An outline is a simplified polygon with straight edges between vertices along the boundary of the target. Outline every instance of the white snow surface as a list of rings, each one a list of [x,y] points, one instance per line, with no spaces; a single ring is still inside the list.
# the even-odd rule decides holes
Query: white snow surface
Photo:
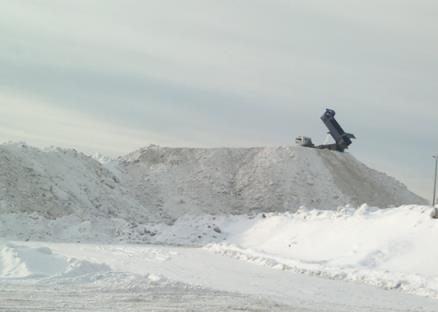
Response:
[[[438,267],[435,262],[438,257],[435,238],[438,232],[438,224],[435,219],[430,218],[432,207],[412,205],[383,209],[363,205],[359,208],[343,207],[336,211],[301,209],[294,213],[268,213],[251,216],[217,215],[189,216],[181,217],[174,224],[158,223],[130,223],[120,219],[96,219],[92,222],[88,221],[81,222],[70,217],[49,220],[42,218],[26,218],[22,215],[13,214],[0,216],[0,236],[10,241],[21,240],[38,240],[42,241],[120,244],[128,243],[201,247],[206,251],[274,269],[317,276],[328,279],[352,281],[438,299]]]
[[[47,277],[57,278],[76,277],[91,274],[101,273],[110,271],[110,267],[104,264],[99,264],[73,258],[69,258],[53,253],[52,250],[46,247],[32,248],[24,246],[20,246],[9,243],[0,243],[0,281],[6,279],[27,279]]]
[[[279,270],[263,265],[257,265],[197,248],[164,246],[132,245],[58,244],[43,242],[16,242],[16,247],[21,248],[26,247],[34,251],[41,248],[48,248],[61,257],[78,259],[94,263],[103,261],[111,268],[111,272],[102,272],[77,275],[73,277],[56,276],[13,280],[0,278],[0,310],[13,311],[51,311],[55,310],[70,311],[242,311],[361,312],[417,311],[428,312],[436,312],[436,300],[407,294],[397,291],[381,289],[366,285],[299,274],[289,270]]]
[[[405,206],[388,209],[379,209],[363,205],[357,209],[344,208],[337,211],[301,210],[293,214],[269,214],[250,219],[234,220],[221,225],[222,231],[228,234],[225,242],[208,244],[205,248],[207,250],[257,264],[271,267],[275,269],[286,270],[329,278],[360,282],[387,289],[396,289],[419,295],[438,298],[438,275],[436,239],[438,232],[438,222],[430,217],[431,207],[423,206]]]
[[[438,252],[435,239],[438,233],[438,222],[430,217],[431,207],[421,205],[424,201],[394,179],[367,167],[348,154],[293,147],[230,149],[200,149],[147,147],[115,161],[98,155],[93,158],[75,151],[56,148],[41,150],[21,144],[0,145],[0,240],[0,299],[0,310],[20,311],[20,305],[28,303],[26,294],[41,290],[41,296],[47,296],[40,309],[59,299],[59,307],[66,306],[77,309],[71,298],[71,290],[95,301],[91,306],[100,306],[102,295],[137,303],[129,307],[135,312],[146,302],[151,307],[179,307],[174,297],[183,298],[187,308],[208,306],[207,311],[221,311],[227,303],[239,310],[308,311],[433,311],[438,295]],[[109,311],[116,301],[109,298],[100,311]],[[127,304],[119,309],[129,311]]]

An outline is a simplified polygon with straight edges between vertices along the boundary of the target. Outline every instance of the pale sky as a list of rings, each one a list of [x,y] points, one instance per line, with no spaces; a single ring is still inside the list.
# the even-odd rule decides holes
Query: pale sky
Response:
[[[87,153],[99,152],[113,156],[122,155],[145,145],[205,147],[232,146],[271,146],[293,144],[297,135],[310,135],[317,144],[326,139],[326,129],[319,118],[327,107],[337,110],[338,120],[346,130],[358,136],[349,152],[369,166],[399,179],[411,189],[430,200],[433,180],[433,154],[438,153],[438,3],[434,0],[318,0],[154,0],[0,0],[0,141],[24,141],[31,145],[73,147]]]

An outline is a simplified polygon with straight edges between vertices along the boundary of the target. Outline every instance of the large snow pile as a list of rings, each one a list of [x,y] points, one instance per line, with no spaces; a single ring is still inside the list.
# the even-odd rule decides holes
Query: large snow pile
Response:
[[[11,213],[35,214],[48,219],[73,216],[85,221],[95,218],[117,218],[129,221],[142,222],[157,220],[175,221],[178,217],[188,214],[252,214],[262,212],[276,212],[295,211],[302,206],[321,209],[331,209],[348,204],[356,206],[366,203],[374,206],[385,207],[404,204],[423,204],[425,200],[412,193],[402,184],[394,179],[367,167],[348,154],[296,147],[258,148],[233,148],[201,149],[148,147],[113,161],[100,156],[101,163],[95,159],[75,151],[56,148],[41,150],[21,144],[0,144],[0,214]]]
[[[216,214],[242,214],[258,212],[274,212],[295,211],[301,206],[322,209],[331,209],[348,204],[356,206],[366,203],[381,207],[398,206],[404,204],[425,204],[425,200],[410,192],[404,185],[392,178],[367,167],[348,153],[343,153],[298,147],[193,149],[185,148],[163,148],[156,146],[150,146],[119,159],[118,169],[125,185],[134,190],[137,200],[156,211],[174,218],[188,213],[193,214],[205,213]]]
[[[98,216],[102,216],[106,218],[115,217],[130,219],[144,220],[151,215],[144,206],[137,202],[129,192],[120,182],[116,176],[94,159],[73,150],[67,150],[56,148],[47,149],[43,151],[23,144],[2,144],[0,148],[0,214],[11,213],[34,213],[49,219],[70,215],[74,215],[82,219]]]

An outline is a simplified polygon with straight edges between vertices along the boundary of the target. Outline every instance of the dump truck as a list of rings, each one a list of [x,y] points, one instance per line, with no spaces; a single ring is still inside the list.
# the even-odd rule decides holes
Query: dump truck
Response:
[[[296,137],[296,144],[305,147],[321,149],[327,149],[336,151],[340,152],[344,152],[352,143],[352,139],[356,139],[355,135],[350,133],[346,133],[336,120],[335,118],[336,112],[331,109],[326,109],[325,113],[321,117],[321,119],[328,129],[331,136],[334,139],[335,143],[331,144],[319,145],[315,146],[312,141],[310,137],[302,136]]]

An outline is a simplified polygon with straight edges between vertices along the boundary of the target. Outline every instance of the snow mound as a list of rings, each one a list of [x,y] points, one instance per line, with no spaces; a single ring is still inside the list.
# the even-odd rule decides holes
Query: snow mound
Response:
[[[49,277],[56,278],[74,278],[85,275],[106,272],[111,269],[106,265],[93,263],[87,261],[70,258],[55,254],[48,247],[32,248],[24,246],[19,246],[10,243],[6,244],[0,244],[0,279],[12,279],[45,278]]]
[[[0,148],[0,167],[4,169],[0,171],[0,214],[11,213],[36,213],[46,218],[51,219],[73,214],[81,219],[88,219],[93,216],[118,217],[129,219],[147,219],[152,214],[139,203],[135,201],[127,189],[121,185],[119,179],[101,164],[92,158],[73,150],[67,150],[56,148],[47,149],[43,151],[23,144],[2,144]]]
[[[356,206],[366,203],[381,207],[398,206],[404,204],[426,204],[425,200],[412,193],[402,184],[394,179],[367,167],[349,154],[336,152],[298,147],[201,149],[197,148],[163,148],[156,146],[150,146],[119,159],[119,168],[124,184],[134,191],[138,201],[158,212],[161,216],[175,218],[185,214],[207,213],[212,214],[245,214],[249,213],[294,211],[301,206],[323,209],[331,209],[348,204]]]
[[[364,205],[358,209],[344,208],[337,211],[301,210],[293,214],[269,214],[249,219],[236,219],[220,226],[227,236],[225,243],[217,243],[206,245],[205,250],[276,269],[287,270],[334,279],[357,281],[388,289],[396,289],[415,294],[438,298],[438,269],[436,262],[438,255],[434,238],[438,232],[438,223],[429,217],[431,207],[421,206],[403,206],[398,208],[380,209]]]

